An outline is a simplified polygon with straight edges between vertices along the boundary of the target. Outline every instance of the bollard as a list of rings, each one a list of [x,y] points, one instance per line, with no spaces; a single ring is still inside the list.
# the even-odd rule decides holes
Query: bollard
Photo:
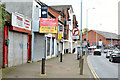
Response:
[[[82,56],[80,56],[79,63],[79,67],[80,69],[80,65],[82,57]]]
[[[82,54],[83,57],[85,55],[85,51],[83,51]]]
[[[62,53],[60,53],[60,62],[62,62]]]
[[[79,58],[79,54],[77,54],[77,60],[81,59]]]
[[[81,59],[80,64],[80,75],[83,75],[83,69],[84,59]]]
[[[42,58],[42,63],[41,74],[45,74],[45,58]]]

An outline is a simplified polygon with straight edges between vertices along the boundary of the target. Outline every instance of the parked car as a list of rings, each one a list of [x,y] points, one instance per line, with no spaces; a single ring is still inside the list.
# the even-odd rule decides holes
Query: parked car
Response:
[[[120,62],[120,51],[114,51],[111,55],[110,53],[109,61],[114,62]]]
[[[96,48],[96,46],[90,46],[89,48],[88,46],[88,51],[89,53],[93,53]]]
[[[114,50],[108,50],[106,54],[106,58],[109,58],[110,56],[111,53],[112,55],[113,51]]]
[[[101,57],[101,49],[95,49],[93,55],[100,55]]]
[[[108,51],[108,49],[106,49],[105,48],[104,53],[107,53]]]

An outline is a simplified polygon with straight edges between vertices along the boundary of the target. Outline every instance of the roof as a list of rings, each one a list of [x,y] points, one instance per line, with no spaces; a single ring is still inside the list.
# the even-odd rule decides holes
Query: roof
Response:
[[[92,30],[103,36],[106,38],[111,39],[111,38],[114,39],[118,39],[118,35],[116,33],[106,32],[104,31]]]
[[[50,7],[54,8],[55,10],[62,11],[64,8],[65,12],[68,8],[70,8],[72,9],[72,13],[73,11],[72,5],[54,5]]]

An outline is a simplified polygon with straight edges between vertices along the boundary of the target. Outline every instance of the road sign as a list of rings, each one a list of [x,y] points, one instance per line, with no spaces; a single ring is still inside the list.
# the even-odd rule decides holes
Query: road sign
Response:
[[[63,31],[63,26],[61,24],[59,27],[59,31],[63,32],[61,31]]]
[[[58,39],[62,39],[62,34],[60,33],[58,33]]]
[[[99,46],[102,46],[102,41],[99,41]]]
[[[73,28],[72,31],[72,35],[74,36],[78,36],[80,32],[78,28]]]
[[[79,39],[79,36],[72,36],[72,39]]]
[[[87,42],[85,40],[84,45],[87,45]]]

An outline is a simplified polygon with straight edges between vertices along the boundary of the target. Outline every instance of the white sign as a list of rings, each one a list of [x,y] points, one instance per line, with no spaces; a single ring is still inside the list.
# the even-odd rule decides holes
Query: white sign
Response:
[[[26,17],[21,14],[17,13],[12,13],[12,26],[24,29],[31,31],[31,19],[30,19]]]
[[[72,36],[72,39],[79,39],[79,36]]]
[[[99,41],[99,46],[102,46],[102,41]]]

